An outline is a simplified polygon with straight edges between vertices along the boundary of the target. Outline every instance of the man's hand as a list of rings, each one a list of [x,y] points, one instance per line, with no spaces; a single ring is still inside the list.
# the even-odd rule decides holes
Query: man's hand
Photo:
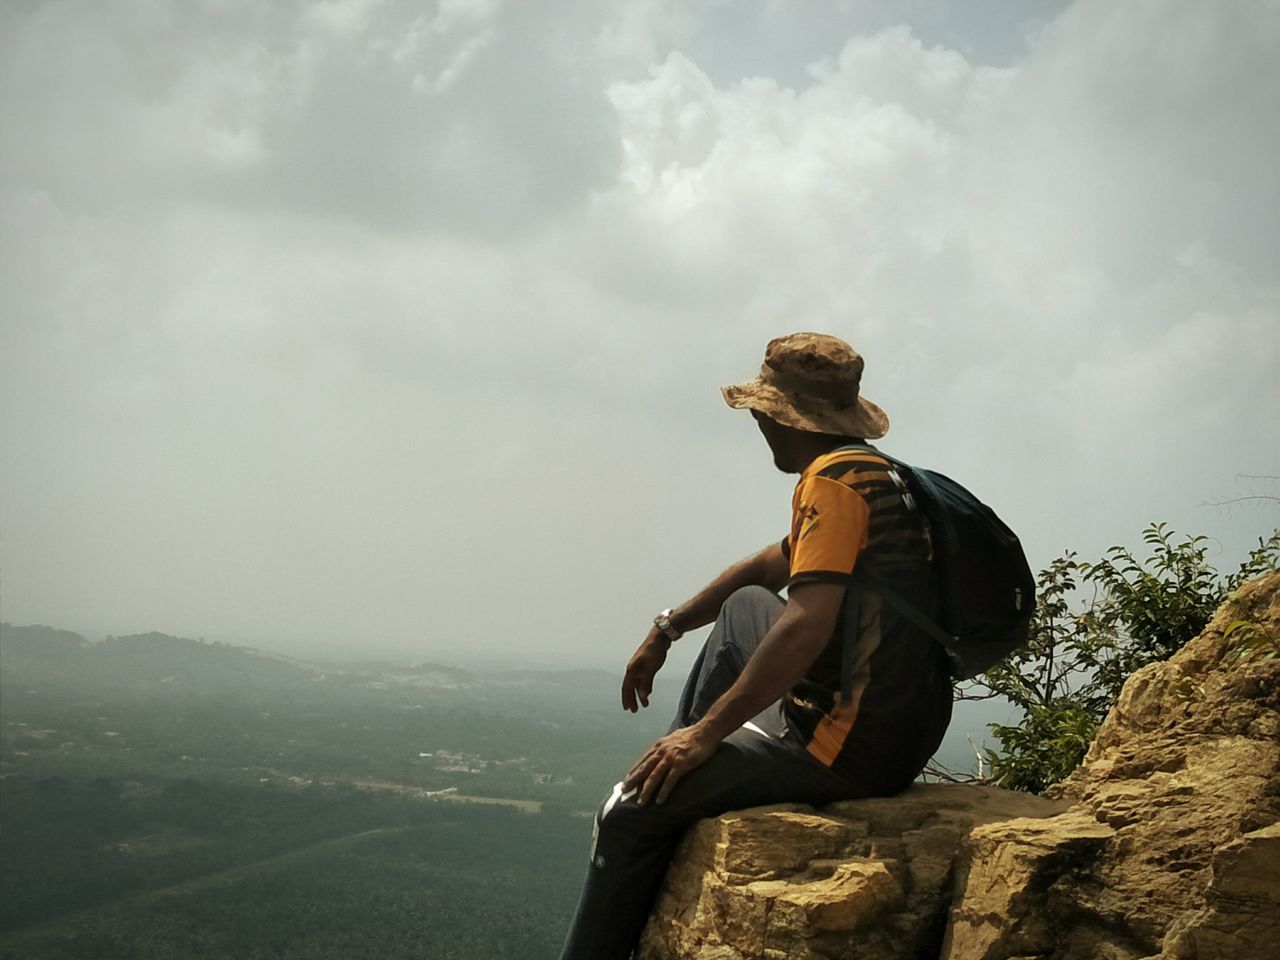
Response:
[[[659,804],[664,802],[681,779],[688,773],[709,760],[716,750],[719,741],[707,735],[699,723],[689,727],[678,729],[659,739],[632,769],[623,781],[623,792],[639,787],[637,805],[645,805],[652,800]]]
[[[648,708],[654,677],[664,664],[671,641],[655,627],[641,644],[628,663],[621,690],[622,704],[624,709],[635,714],[640,706]]]

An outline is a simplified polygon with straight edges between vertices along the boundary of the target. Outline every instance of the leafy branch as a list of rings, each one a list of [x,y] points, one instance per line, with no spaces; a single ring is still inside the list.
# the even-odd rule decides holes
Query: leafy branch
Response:
[[[978,679],[959,686],[958,698],[972,700],[1002,696],[1022,711],[1017,724],[990,726],[1000,742],[999,750],[987,750],[992,781],[1005,787],[1036,792],[1065,777],[1079,764],[1103,719],[1116,700],[1126,679],[1141,666],[1167,658],[1202,631],[1222,601],[1245,581],[1276,567],[1280,557],[1280,529],[1263,539],[1238,569],[1224,578],[1207,562],[1208,538],[1179,537],[1164,524],[1156,522],[1142,532],[1148,555],[1139,558],[1126,548],[1112,546],[1097,563],[1082,562],[1071,552],[1050,563],[1037,580],[1037,607],[1027,645]],[[1280,657],[1280,640],[1263,636],[1254,625],[1241,621],[1228,631],[1237,637],[1237,657]]]

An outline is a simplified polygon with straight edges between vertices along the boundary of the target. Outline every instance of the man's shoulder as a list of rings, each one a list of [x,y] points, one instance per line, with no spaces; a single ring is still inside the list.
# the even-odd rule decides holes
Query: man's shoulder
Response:
[[[886,472],[891,465],[891,460],[875,448],[865,447],[839,448],[822,455],[814,460],[805,471],[805,477],[821,477],[848,483],[864,472]]]

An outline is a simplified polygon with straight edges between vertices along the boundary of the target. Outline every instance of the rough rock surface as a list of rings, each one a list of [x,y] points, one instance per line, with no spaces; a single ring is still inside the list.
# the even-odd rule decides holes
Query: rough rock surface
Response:
[[[837,803],[817,811],[801,805],[781,805],[741,811],[699,823],[685,837],[665,883],[664,892],[642,939],[640,959],[693,958],[700,960],[816,960],[936,957],[944,937],[959,852],[964,840],[976,825],[1025,817],[1030,824],[1064,810],[1067,803],[986,786],[919,784],[898,797]]]
[[[642,941],[639,960],[786,960],[910,958],[917,960],[1271,960],[1280,948],[1280,659],[1237,660],[1231,655],[1241,634],[1223,637],[1233,622],[1244,620],[1267,637],[1280,637],[1280,572],[1252,581],[1226,603],[1203,633],[1167,662],[1151,665],[1131,677],[1081,767],[1047,798],[1016,794],[988,786],[918,785],[900,797],[836,804],[818,811],[800,806],[758,808],[702,822],[685,837]]]
[[[1016,824],[988,824],[975,829],[970,839],[971,856],[944,950],[946,960],[996,960],[1033,955],[1065,960],[1210,960],[1271,960],[1280,947],[1280,659],[1234,660],[1237,639],[1223,636],[1234,621],[1245,621],[1267,636],[1280,637],[1280,572],[1246,584],[1216,615],[1205,631],[1168,661],[1143,668],[1130,678],[1081,766],[1053,794],[1074,804],[1067,813],[1042,822],[1034,833]]]

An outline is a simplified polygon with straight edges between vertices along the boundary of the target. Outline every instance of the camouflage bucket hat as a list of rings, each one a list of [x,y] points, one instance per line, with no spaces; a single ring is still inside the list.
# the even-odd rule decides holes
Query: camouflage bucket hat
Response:
[[[828,335],[804,332],[770,340],[760,374],[752,381],[721,387],[724,397],[729,407],[757,411],[784,425],[806,431],[876,440],[885,435],[889,427],[888,417],[878,406],[858,394],[864,363],[862,357],[842,340]]]

